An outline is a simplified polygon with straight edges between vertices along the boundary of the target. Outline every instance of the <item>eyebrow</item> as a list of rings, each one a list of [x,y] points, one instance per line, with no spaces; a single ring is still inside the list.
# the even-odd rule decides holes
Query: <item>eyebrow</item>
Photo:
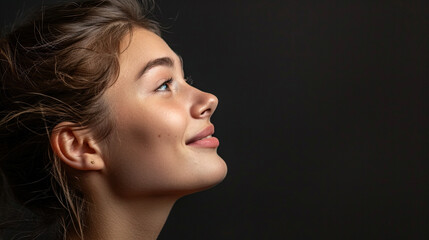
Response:
[[[151,69],[158,66],[163,66],[170,67],[170,68],[174,66],[174,61],[172,58],[168,57],[160,57],[162,58],[157,58],[149,61],[139,73],[138,76],[138,78],[142,76]],[[180,61],[181,66],[183,69],[183,60],[181,56],[177,55]]]

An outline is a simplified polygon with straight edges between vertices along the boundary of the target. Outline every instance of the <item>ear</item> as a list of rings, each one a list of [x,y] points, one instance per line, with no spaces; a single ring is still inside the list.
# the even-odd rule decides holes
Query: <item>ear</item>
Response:
[[[62,161],[64,163],[74,169],[81,170],[100,170],[104,168],[104,163],[99,146],[93,138],[93,137],[89,129],[79,129],[75,127],[69,122],[62,122],[53,129],[50,139],[51,146],[54,152]]]

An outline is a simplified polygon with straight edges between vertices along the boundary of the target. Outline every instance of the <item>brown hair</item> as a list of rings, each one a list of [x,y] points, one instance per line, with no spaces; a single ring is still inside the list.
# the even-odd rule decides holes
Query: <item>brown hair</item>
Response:
[[[127,33],[132,33],[132,27],[143,27],[160,35],[158,24],[148,18],[151,3],[134,0],[87,0],[61,4],[47,8],[36,14],[28,21],[3,36],[0,40],[0,169],[3,174],[2,195],[10,189],[15,201],[32,212],[31,222],[37,221],[32,217],[37,217],[42,226],[49,224],[58,228],[59,236],[65,238],[66,229],[71,229],[83,239],[83,229],[85,214],[85,198],[78,188],[73,185],[64,168],[51,149],[49,139],[51,132],[58,123],[65,121],[75,123],[74,127],[92,128],[100,141],[106,138],[113,127],[104,104],[100,98],[106,89],[114,83],[119,73],[118,55],[120,42]],[[34,231],[34,238],[41,233]]]

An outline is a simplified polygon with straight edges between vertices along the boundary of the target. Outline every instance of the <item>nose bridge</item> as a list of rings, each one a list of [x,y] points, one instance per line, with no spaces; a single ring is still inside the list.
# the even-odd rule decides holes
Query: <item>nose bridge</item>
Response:
[[[213,94],[202,91],[196,88],[191,86],[191,92],[190,94],[192,103],[191,108],[191,113],[192,117],[197,118],[206,118],[211,116],[215,110],[218,104],[218,98],[214,95]]]

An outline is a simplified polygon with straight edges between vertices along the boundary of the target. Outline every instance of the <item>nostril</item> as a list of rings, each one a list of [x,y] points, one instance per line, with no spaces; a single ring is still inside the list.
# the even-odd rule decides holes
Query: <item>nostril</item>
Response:
[[[209,109],[206,109],[199,115],[204,116],[207,114],[210,114],[211,110],[211,108],[207,108]]]
[[[193,99],[194,102],[191,108],[192,116],[195,118],[210,118],[210,117],[214,112],[217,106],[218,101],[216,97],[213,95],[196,89],[197,94],[193,95],[197,98]]]

